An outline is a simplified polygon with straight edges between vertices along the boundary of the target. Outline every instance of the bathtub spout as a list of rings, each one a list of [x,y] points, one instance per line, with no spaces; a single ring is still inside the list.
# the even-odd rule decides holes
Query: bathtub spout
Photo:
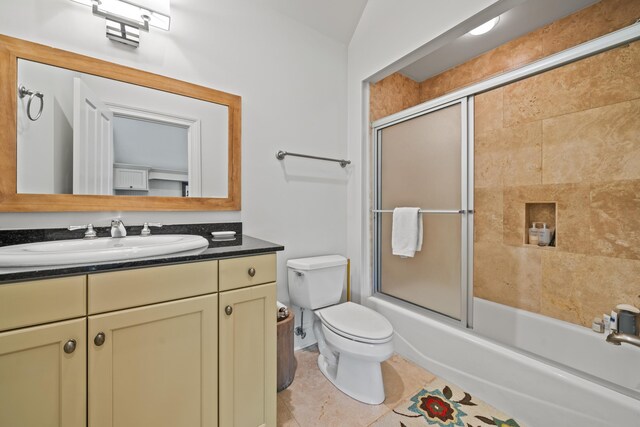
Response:
[[[612,332],[607,336],[606,341],[614,345],[621,345],[621,343],[626,343],[634,345],[640,347],[640,337],[633,335],[622,333]]]

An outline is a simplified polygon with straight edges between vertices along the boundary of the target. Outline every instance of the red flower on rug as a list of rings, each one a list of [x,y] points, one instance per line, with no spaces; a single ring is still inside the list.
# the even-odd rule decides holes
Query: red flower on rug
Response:
[[[444,422],[451,420],[453,420],[453,414],[454,410],[449,403],[438,397],[433,395],[429,395],[420,398],[421,401],[420,408],[424,410],[429,416],[433,418],[437,418]]]
[[[445,387],[444,392],[438,389],[431,390],[423,389],[410,399],[413,403],[408,410],[422,417],[430,425],[435,424],[441,427],[465,426],[462,418],[468,415],[461,410],[461,403],[451,400],[451,391],[449,387]]]

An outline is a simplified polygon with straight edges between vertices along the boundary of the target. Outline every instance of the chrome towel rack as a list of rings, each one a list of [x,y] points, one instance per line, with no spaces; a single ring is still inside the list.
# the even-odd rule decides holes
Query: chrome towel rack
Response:
[[[43,99],[44,95],[43,93],[37,91],[35,92],[31,90],[26,88],[24,85],[20,85],[18,92],[19,96],[21,99],[29,95],[29,99],[28,101],[26,110],[28,118],[32,121],[38,120],[42,114],[44,105]],[[31,105],[34,98],[35,97],[39,98],[40,104],[38,111],[34,118],[31,113]]]
[[[276,154],[276,158],[279,160],[283,160],[286,156],[290,156],[307,158],[326,161],[335,162],[339,163],[342,168],[345,168],[348,164],[352,164],[350,160],[329,158],[316,156],[302,154],[289,152],[280,150]]]
[[[426,210],[420,209],[419,211],[420,213],[433,214],[456,214],[473,213],[473,210]],[[372,209],[371,212],[374,213],[393,213],[393,210],[380,210]]]

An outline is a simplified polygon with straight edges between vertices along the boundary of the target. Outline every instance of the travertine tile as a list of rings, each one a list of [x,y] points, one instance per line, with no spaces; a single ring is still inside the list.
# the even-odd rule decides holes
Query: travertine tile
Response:
[[[590,89],[590,67],[587,61],[583,60],[507,85],[504,89],[504,126],[509,127],[524,123],[535,121],[583,110],[590,107],[589,93]]]
[[[495,244],[502,244],[503,238],[503,191],[501,186],[494,188],[476,188],[474,191],[474,242],[491,242]]]
[[[478,82],[500,73],[516,68],[524,64],[532,62],[542,57],[542,39],[540,30],[536,30],[523,36],[508,42],[473,59],[467,62],[473,69],[472,76],[472,82]]]
[[[532,185],[541,183],[541,160],[542,138],[542,122],[535,122],[512,128],[500,129],[475,135],[475,188],[496,187],[507,185]]]
[[[640,16],[640,3],[635,0],[604,0],[599,3],[553,23],[504,44],[464,63],[422,82],[420,86],[420,103],[495,75],[535,61],[549,55],[603,35],[633,23],[637,16]],[[598,95],[597,87],[594,95]],[[533,98],[528,101],[534,102]]]
[[[474,78],[474,71],[475,67],[472,61],[468,61],[453,68],[447,71],[449,75],[449,85],[446,92],[450,92],[469,85],[470,84],[475,81]]]
[[[403,358],[398,355],[394,355],[388,360],[382,363],[382,371],[386,398],[384,403],[389,409],[393,409],[396,405],[413,393],[437,378],[435,376],[422,368]]]
[[[325,378],[318,368],[316,363],[318,354],[316,348],[310,349],[296,352],[296,357],[298,361],[298,367],[294,381],[288,388],[279,393],[279,398],[284,402],[299,425],[303,427],[341,427],[345,425],[345,420],[349,420],[349,426],[357,427],[369,425],[389,410],[385,404],[375,405],[368,405],[357,401],[343,394]]]
[[[277,427],[301,427],[294,418],[283,399],[278,395],[277,404]]]
[[[590,243],[589,218],[589,184],[567,184],[565,185],[545,185],[510,187],[504,188],[503,213],[504,222],[503,229],[503,243],[510,245],[519,246],[524,243],[527,224],[525,224],[525,202],[556,202],[556,247],[552,250],[580,253],[588,253]]]
[[[381,118],[398,112],[410,107],[416,105],[420,102],[420,84],[405,76],[399,73],[395,73],[378,82],[370,85],[370,120],[374,121]]]
[[[486,52],[470,60],[466,63],[472,68],[472,73],[473,81],[476,82],[480,81],[509,69],[510,53],[504,48],[505,44],[496,48]]]
[[[587,59],[591,70],[590,83],[590,107],[597,107],[640,98],[640,40],[596,55]]]
[[[449,71],[445,71],[420,83],[420,102],[424,102],[438,97],[448,92],[450,86],[449,82],[451,73]]]
[[[609,312],[616,304],[625,303],[640,305],[640,261],[576,254],[546,252],[542,251],[542,272],[543,280],[541,294],[540,314],[548,316],[589,327],[593,318]]]
[[[544,250],[528,247],[515,247],[491,243],[482,242],[474,245],[474,296],[507,305],[535,312],[539,311],[540,304],[541,268],[541,257]]]
[[[636,179],[640,178],[640,104],[640,99],[561,116],[543,121],[543,183],[593,182],[626,179]]]
[[[481,134],[488,131],[500,129],[503,127],[503,88],[499,88],[474,96],[474,130],[476,134]]]
[[[640,3],[636,0],[602,0],[594,5],[584,9],[550,24],[543,29],[543,52],[545,56],[558,52],[632,24],[640,15]]]
[[[629,180],[592,184],[590,196],[591,200],[590,221],[591,248],[593,254],[621,258],[640,259],[640,180]]]
[[[513,69],[523,65],[528,64],[542,58],[543,57],[542,36],[542,29],[538,29],[505,44],[503,48],[509,52],[509,68]]]

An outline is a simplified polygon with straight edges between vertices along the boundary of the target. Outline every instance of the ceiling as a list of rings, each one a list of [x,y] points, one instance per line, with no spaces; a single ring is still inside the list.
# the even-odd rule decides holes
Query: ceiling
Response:
[[[326,36],[347,45],[350,41],[365,8],[367,0],[264,0],[262,4],[275,10],[307,26],[312,28]]]
[[[480,36],[464,35],[400,70],[400,72],[416,81],[422,81],[536,29],[597,2],[598,0],[527,0],[499,16],[501,20],[492,31]],[[320,33],[343,44],[348,45],[366,6],[368,0],[261,0],[261,4],[289,17],[298,22],[314,29]]]
[[[492,31],[480,36],[464,35],[400,70],[401,73],[414,80],[420,82],[442,72],[527,33],[597,2],[598,0],[528,0],[523,3],[500,15],[500,21]]]

